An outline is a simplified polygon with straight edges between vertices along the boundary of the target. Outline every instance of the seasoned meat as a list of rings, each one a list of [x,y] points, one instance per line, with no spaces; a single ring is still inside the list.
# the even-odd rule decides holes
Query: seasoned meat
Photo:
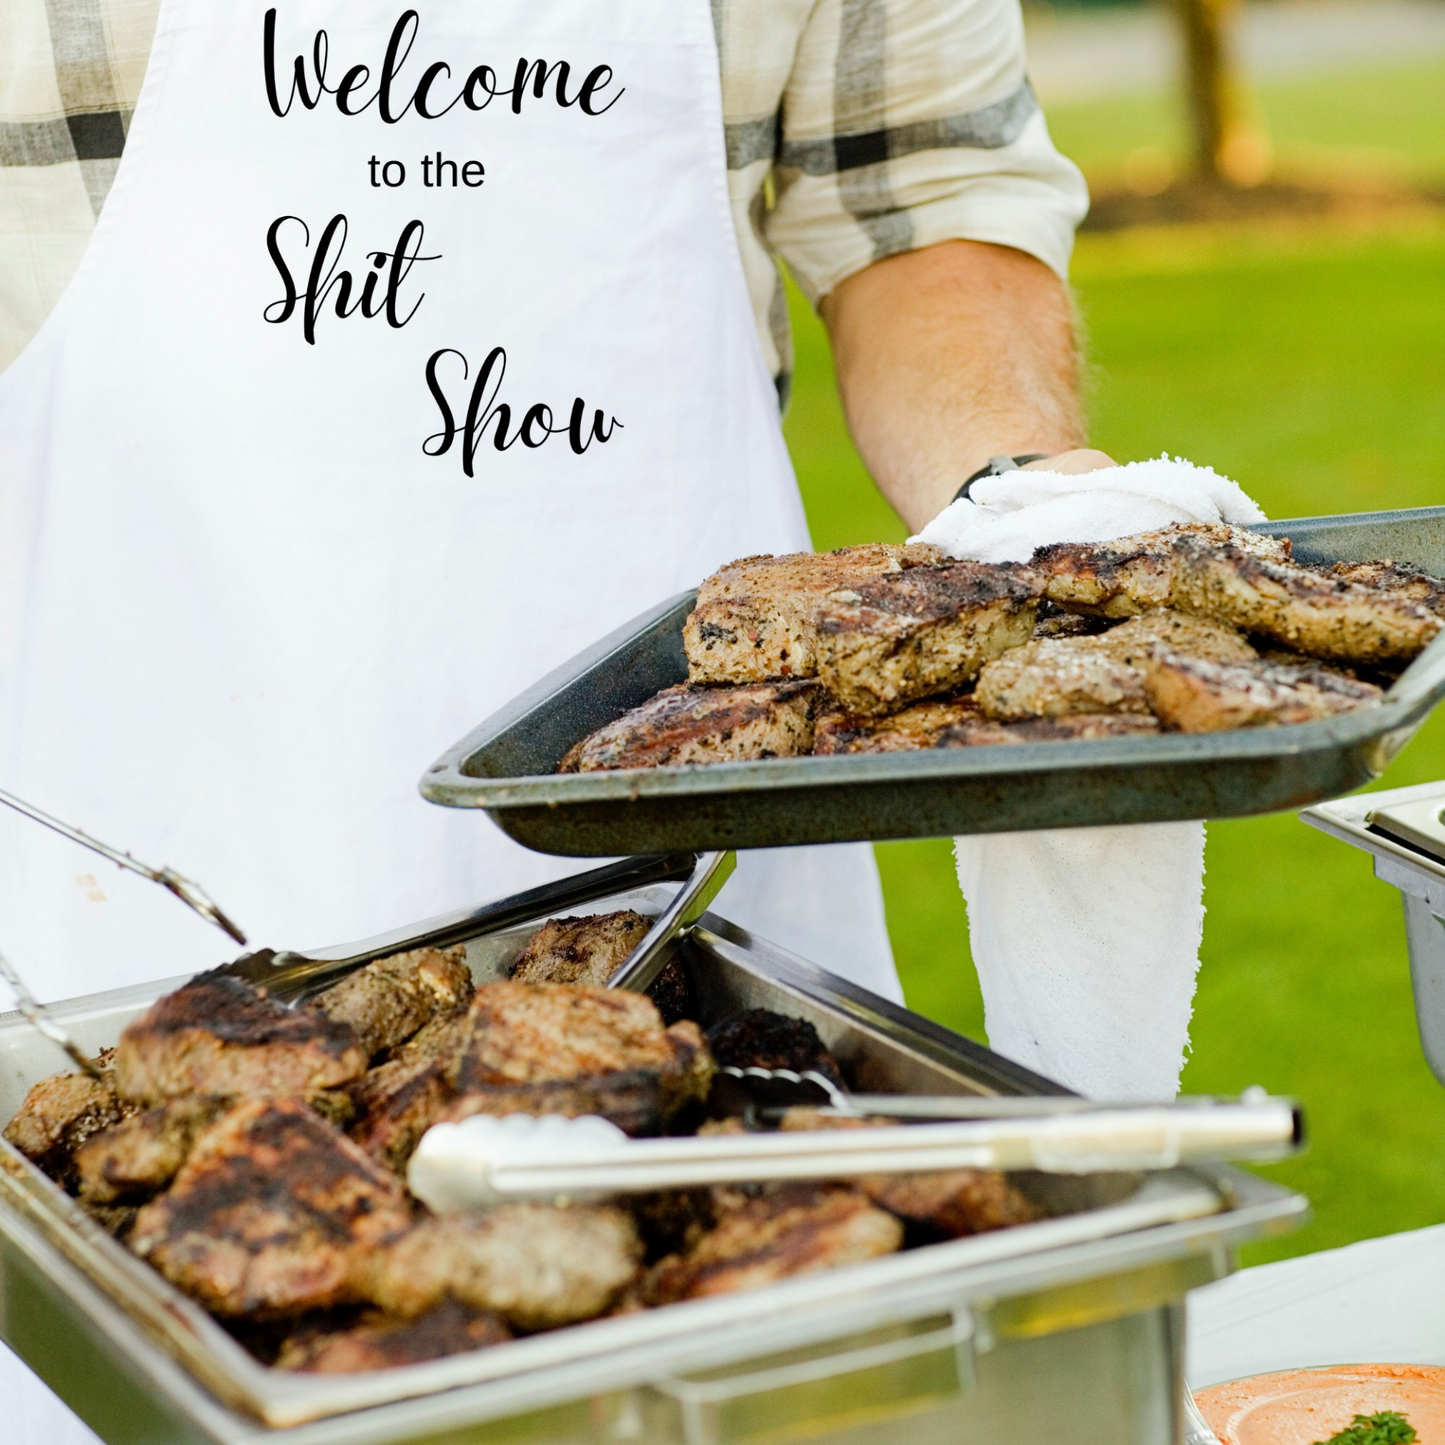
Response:
[[[117,1090],[122,1097],[151,1103],[178,1096],[248,1097],[260,1095],[308,1095],[349,1082],[364,1073],[368,1055],[349,1026],[310,1009],[291,1009],[229,974],[206,972],[157,1002],[122,1032],[116,1055]]]
[[[1445,582],[1416,568],[1389,560],[1357,563],[1337,562],[1325,570],[1325,576],[1380,592],[1388,592],[1418,603],[1438,616],[1445,616]]]
[[[170,1189],[141,1209],[129,1238],[130,1247],[181,1289],[220,1316],[265,1318],[346,1303],[356,1298],[351,1279],[361,1263],[410,1228],[413,1211],[399,1180],[298,1100],[261,1098],[238,1104],[200,1136]]]
[[[1233,545],[1207,546],[1189,537],[1175,545],[1174,598],[1177,608],[1261,635],[1311,656],[1351,663],[1373,663],[1412,658],[1432,640],[1443,624],[1440,617],[1401,591],[1376,589],[1289,563],[1271,562]]]
[[[1231,545],[1250,555],[1281,562],[1289,560],[1290,543],[1222,524],[1182,524],[1106,542],[1053,544],[1036,550],[1029,566],[1045,575],[1048,600],[1068,610],[1110,617],[1128,617],[1155,607],[1180,606],[1174,598],[1174,574],[1177,542],[1191,538],[1206,547]]]
[[[169,1185],[186,1160],[197,1137],[216,1120],[225,1107],[221,1101],[202,1097],[175,1099],[141,1112],[88,1139],[75,1153],[80,1195],[88,1204],[105,1205],[141,1203]]]
[[[335,1374],[394,1368],[485,1348],[511,1340],[512,1332],[497,1315],[448,1300],[411,1320],[379,1314],[371,1315],[349,1329],[328,1332],[302,1331],[283,1343],[275,1368],[298,1372]]]
[[[4,1138],[47,1174],[68,1189],[74,1189],[78,1180],[74,1154],[89,1138],[116,1125],[136,1109],[118,1097],[108,1069],[105,1078],[99,1081],[84,1073],[60,1074],[48,1077],[32,1086],[4,1131]]]
[[[968,730],[965,740],[968,746],[1008,745],[1030,743],[1102,740],[1125,737],[1156,735],[1160,730],[1157,718],[1137,714],[1097,713],[1053,718],[1039,718],[1013,723],[984,722]]]
[[[414,1318],[449,1298],[499,1315],[521,1330],[540,1330],[601,1315],[638,1273],[642,1252],[634,1221],[624,1210],[608,1206],[559,1206],[519,1202],[484,1211],[424,1220],[403,1238],[371,1256],[362,1275],[365,1294],[390,1314]]]
[[[689,664],[689,680],[695,684],[741,683],[814,676],[817,670],[814,606],[828,593],[873,576],[897,574],[907,567],[944,560],[941,551],[926,545],[900,546],[869,544],[828,553],[749,557],[733,563],[707,579],[699,589],[696,607],[684,625],[683,641]]]
[[[445,1063],[439,1060],[398,1058],[377,1066],[347,1088],[357,1111],[348,1132],[369,1156],[398,1173],[404,1173],[409,1158],[424,1133],[456,1095]]]
[[[801,1073],[813,1070],[842,1088],[845,1081],[836,1061],[824,1046],[814,1026],[808,1021],[757,1008],[734,1015],[713,1027],[707,1034],[707,1044],[718,1067],[786,1069]]]
[[[514,967],[511,975],[514,981],[532,983],[572,983],[603,987],[649,932],[652,921],[636,911],[624,910],[601,915],[548,920],[533,936]]]
[[[715,1067],[697,1025],[687,1020],[665,1029],[655,1006],[643,995],[574,985],[529,985],[509,981],[480,986],[470,1010],[470,1034],[456,1067],[457,1100],[442,1115],[450,1121],[478,1113],[601,1114],[632,1134],[656,1132],[684,1103],[705,1098]]]
[[[812,749],[814,721],[822,694],[816,682],[796,681],[706,688],[683,685],[667,688],[645,703],[583,739],[566,754],[559,765],[558,772],[592,771],[648,767],[700,765],[806,754]]]
[[[316,997],[309,1006],[332,1020],[349,1025],[369,1057],[396,1047],[433,1018],[469,1001],[474,985],[466,962],[465,947],[445,949],[422,948],[379,959],[354,972]]]
[[[1146,669],[1146,684],[1152,709],[1166,726],[1182,732],[1207,732],[1308,721],[1334,716],[1380,699],[1381,689],[1324,667],[1288,667],[1262,661],[1228,665],[1162,652],[1151,658]]]
[[[1033,639],[1037,640],[1092,636],[1107,630],[1112,620],[1058,610],[1055,604],[1046,601],[1041,607],[1034,628]]]
[[[1009,652],[984,667],[974,695],[984,714],[1000,722],[1093,713],[1148,713],[1144,684],[1143,665],[1153,648],[1163,646],[1184,654],[1224,662],[1246,661],[1255,657],[1255,651],[1236,630],[1167,609],[1155,609],[1137,616],[1098,636],[1037,640]]]
[[[1043,1213],[1001,1171],[982,1169],[958,1169],[945,1171],[870,1175],[848,1181],[882,1208],[931,1236],[953,1238],[1007,1228],[1039,1219]],[[895,1123],[888,1119],[859,1119],[824,1114],[809,1108],[793,1108],[784,1115],[779,1127],[785,1131],[865,1128]]]
[[[975,677],[985,662],[1031,638],[1042,582],[1026,568],[960,562],[910,569],[898,575],[876,578],[830,593],[816,610],[819,678],[846,710],[866,714],[887,713],[915,700],[955,689]]]
[[[718,1224],[685,1253],[665,1257],[648,1272],[638,1292],[642,1303],[657,1305],[757,1288],[786,1278],[873,1259],[898,1251],[903,1242],[903,1227],[895,1217],[873,1206],[862,1192],[848,1187],[787,1183],[750,1198],[738,1192],[736,1206],[722,1214]]]
[[[460,1006],[434,1018],[390,1055],[390,1061],[405,1061],[409,1062],[432,1061],[441,1063],[450,1077],[454,1073],[456,1060],[469,1035],[469,1006]]]

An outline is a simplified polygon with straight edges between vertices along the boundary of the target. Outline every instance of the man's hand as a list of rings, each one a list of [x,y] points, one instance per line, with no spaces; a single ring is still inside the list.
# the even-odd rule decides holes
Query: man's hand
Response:
[[[919,530],[950,502],[963,481],[995,455],[1050,454],[1031,468],[1079,473],[1114,464],[1104,453],[1085,448],[1073,315],[1067,288],[1045,264],[1018,250],[977,242],[953,241],[882,260],[843,281],[822,303],[822,315],[830,331],[845,414],[859,452],[884,494],[912,530]]]

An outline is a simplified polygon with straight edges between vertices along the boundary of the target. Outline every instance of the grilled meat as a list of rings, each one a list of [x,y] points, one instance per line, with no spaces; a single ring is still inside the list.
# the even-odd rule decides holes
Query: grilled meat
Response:
[[[21,1105],[4,1130],[4,1138],[65,1189],[75,1190],[79,1179],[74,1153],[92,1136],[109,1129],[136,1111],[134,1106],[117,1096],[110,1070],[103,1067],[110,1059],[104,1055],[101,1061],[106,1077],[100,1081],[81,1073],[59,1074],[42,1079],[30,1088]]]
[[[410,1320],[375,1313],[349,1329],[325,1332],[302,1331],[283,1342],[275,1368],[306,1373],[351,1373],[409,1365],[489,1347],[512,1339],[512,1333],[498,1316],[449,1300]]]
[[[1358,663],[1377,663],[1414,657],[1441,629],[1442,619],[1401,591],[1375,589],[1289,563],[1271,562],[1232,545],[1206,546],[1192,538],[1182,539],[1175,547],[1174,603],[1182,610],[1225,622],[1315,657]]]
[[[87,1204],[102,1205],[141,1203],[168,1186],[179,1172],[199,1135],[216,1120],[225,1107],[221,1101],[202,1097],[174,1099],[140,1113],[92,1136],[74,1152],[81,1196]]]
[[[984,666],[974,695],[982,711],[993,720],[1006,721],[1096,713],[1148,713],[1142,666],[1154,647],[1164,646],[1184,654],[1224,662],[1246,661],[1255,657],[1255,651],[1235,630],[1167,609],[1154,609],[1096,636],[1033,641]]]
[[[158,1000],[122,1032],[116,1055],[117,1090],[122,1097],[151,1103],[178,1096],[249,1097],[260,1095],[308,1095],[352,1081],[366,1071],[367,1055],[350,1026],[311,1009],[293,1010],[234,977],[212,970]]]
[[[807,754],[813,746],[814,721],[822,694],[817,684],[808,680],[706,688],[679,685],[665,689],[648,701],[580,741],[563,757],[557,771],[568,772],[708,764]]]
[[[707,1043],[717,1067],[785,1069],[800,1073],[811,1071],[820,1074],[840,1088],[844,1087],[844,1079],[836,1061],[823,1044],[814,1025],[807,1021],[759,1008],[738,1013],[715,1026],[707,1033]]]
[[[398,1179],[371,1160],[360,1148],[295,1098],[260,1098],[236,1105],[200,1136],[170,1189],[140,1210],[129,1239],[130,1247],[179,1287],[219,1316],[266,1318],[346,1303],[356,1298],[352,1280],[360,1264],[411,1227],[413,1211]]]
[[[389,1061],[405,1061],[409,1062],[434,1061],[442,1064],[449,1077],[454,1075],[456,1060],[469,1035],[469,1006],[460,1006],[437,1016],[390,1054]]]
[[[1191,538],[1205,548],[1232,545],[1248,555],[1279,562],[1289,561],[1290,543],[1222,524],[1182,524],[1111,541],[1092,543],[1061,543],[1037,549],[1029,566],[1045,575],[1048,600],[1068,610],[1107,617],[1127,617],[1150,609],[1179,605],[1173,596],[1177,542]]]
[[[401,1175],[408,1161],[420,1138],[456,1095],[445,1061],[425,1058],[397,1058],[373,1068],[347,1090],[357,1110],[348,1132],[370,1157]]]
[[[1438,616],[1445,616],[1445,582],[1416,568],[1389,560],[1355,563],[1338,562],[1323,571],[1327,577],[1376,591],[1394,594],[1418,603]]]
[[[625,910],[607,914],[578,918],[551,919],[532,937],[513,969],[511,977],[520,983],[573,983],[602,987],[647,935],[652,921],[636,911]]]
[[[871,715],[889,712],[915,700],[955,689],[975,677],[986,661],[1031,639],[1042,582],[1025,568],[958,562],[945,565],[911,568],[898,575],[875,578],[832,592],[820,603],[816,613],[819,677],[828,691],[848,711]]]
[[[1146,670],[1146,685],[1152,710],[1166,726],[1182,732],[1207,732],[1308,721],[1334,716],[1380,699],[1381,689],[1325,667],[1288,667],[1262,661],[1228,665],[1161,651],[1149,660]]]
[[[742,683],[813,676],[817,673],[815,606],[826,594],[870,577],[896,574],[911,566],[944,560],[941,551],[927,545],[897,546],[870,544],[828,553],[749,557],[733,563],[708,578],[699,589],[696,607],[685,623],[683,638],[689,665],[689,680],[695,684]]]
[[[1098,635],[1109,628],[1113,620],[1059,610],[1053,603],[1046,601],[1041,607],[1034,626],[1033,640],[1055,639]]]
[[[308,1006],[332,1020],[349,1026],[369,1057],[398,1046],[433,1018],[469,1001],[474,987],[467,964],[464,946],[444,950],[424,948],[393,955],[370,963],[318,995]]]
[[[898,1251],[903,1242],[903,1227],[896,1218],[872,1205],[863,1193],[848,1187],[787,1183],[754,1196],[729,1191],[736,1203],[685,1253],[666,1257],[649,1271],[638,1291],[641,1304],[657,1305],[757,1288],[786,1278],[873,1259]],[[713,1191],[722,1201],[725,1191]]]
[[[696,1024],[685,1020],[664,1030],[655,1005],[643,995],[572,985],[533,985],[503,982],[479,986],[470,1011],[470,1035],[459,1057],[454,1078],[459,1098],[443,1114],[450,1121],[477,1113],[602,1114],[630,1133],[653,1133],[687,1101],[705,1099],[715,1066]]]
[[[396,1243],[370,1257],[361,1276],[367,1296],[391,1314],[415,1318],[450,1298],[477,1309],[496,1313],[518,1328],[537,1331],[601,1315],[638,1273],[642,1252],[633,1219],[623,1210],[607,1206],[559,1206],[524,1203],[423,1221]]]
[[[936,1172],[884,1174],[866,1176],[848,1181],[876,1204],[931,1237],[953,1238],[1012,1227],[1039,1219],[1043,1213],[1001,1171],[982,1169],[960,1169]],[[809,1131],[817,1129],[857,1129],[896,1123],[888,1119],[861,1119],[822,1114],[810,1108],[793,1108],[784,1115],[779,1127],[785,1131]]]

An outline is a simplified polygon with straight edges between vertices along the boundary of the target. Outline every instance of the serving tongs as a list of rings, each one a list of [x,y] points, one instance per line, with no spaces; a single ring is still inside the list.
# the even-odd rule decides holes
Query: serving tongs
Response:
[[[850,1178],[878,1174],[980,1168],[1070,1174],[1168,1169],[1187,1163],[1232,1160],[1274,1161],[1297,1151],[1303,1136],[1301,1113],[1294,1101],[1267,1097],[1246,1102],[1218,1102],[1190,1107],[1136,1106],[1021,1120],[992,1120],[634,1140],[600,1116],[478,1116],[428,1129],[409,1164],[408,1183],[413,1193],[438,1214],[475,1209],[512,1201],[593,1198],[750,1181]]]

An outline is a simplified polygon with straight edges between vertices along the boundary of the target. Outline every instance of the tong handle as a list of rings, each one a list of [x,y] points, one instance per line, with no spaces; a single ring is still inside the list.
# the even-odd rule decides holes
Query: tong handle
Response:
[[[690,876],[635,950],[608,980],[607,987],[643,993],[655,982],[670,958],[677,940],[698,921],[736,868],[736,854],[730,850],[700,854]]]

